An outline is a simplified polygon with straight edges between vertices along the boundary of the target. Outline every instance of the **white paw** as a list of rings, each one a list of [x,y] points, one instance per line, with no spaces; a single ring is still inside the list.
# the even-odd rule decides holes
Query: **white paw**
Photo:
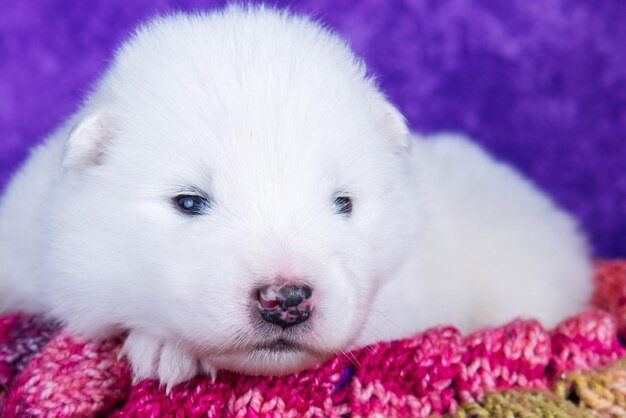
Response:
[[[215,370],[206,361],[202,361],[190,355],[173,343],[166,342],[140,332],[132,331],[124,343],[121,354],[127,357],[132,367],[133,373],[133,383],[146,379],[158,379],[161,385],[166,387],[166,394],[170,392],[173,387],[194,377],[203,372],[211,375],[214,380]]]

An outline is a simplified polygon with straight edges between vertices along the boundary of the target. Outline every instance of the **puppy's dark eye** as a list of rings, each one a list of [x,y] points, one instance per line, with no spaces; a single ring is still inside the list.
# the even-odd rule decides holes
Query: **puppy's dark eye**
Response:
[[[352,213],[353,207],[352,201],[350,197],[346,196],[337,196],[334,201],[334,205],[336,213],[339,214],[348,216]]]
[[[174,199],[177,206],[183,213],[191,215],[200,215],[204,213],[209,207],[210,203],[208,199],[202,196],[196,195],[180,195]]]

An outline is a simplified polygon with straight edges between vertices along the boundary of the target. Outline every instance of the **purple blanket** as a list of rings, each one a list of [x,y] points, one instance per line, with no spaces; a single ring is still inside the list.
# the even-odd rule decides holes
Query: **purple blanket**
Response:
[[[417,131],[462,131],[475,137],[499,157],[516,165],[550,193],[562,205],[575,213],[591,237],[597,255],[607,257],[626,256],[626,23],[626,2],[619,0],[546,0],[538,2],[523,0],[494,1],[484,0],[304,0],[291,2],[272,0],[270,4],[287,5],[298,11],[311,12],[347,37],[368,63],[373,74]],[[132,0],[24,0],[0,3],[0,189],[28,153],[28,149],[73,111],[110,60],[114,49],[136,23],[149,16],[171,10],[201,10],[224,2],[218,1]]]

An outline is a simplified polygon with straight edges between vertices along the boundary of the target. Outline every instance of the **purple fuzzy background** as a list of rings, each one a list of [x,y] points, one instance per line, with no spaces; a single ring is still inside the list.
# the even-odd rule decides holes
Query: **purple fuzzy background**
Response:
[[[472,0],[368,0],[359,2],[342,0],[296,1],[273,1],[279,5],[289,4],[296,10],[313,13],[349,39],[359,54],[363,55],[386,92],[408,118],[413,129],[425,132],[444,130],[462,131],[471,134],[498,156],[516,165],[555,197],[558,202],[576,214],[591,237],[597,256],[626,256],[626,2],[622,0],[583,1],[565,0]],[[115,47],[140,19],[169,10],[196,10],[222,3],[217,1],[117,0],[96,1],[22,0],[0,2],[0,188],[5,185],[11,173],[28,154],[28,149],[72,112],[111,58]]]

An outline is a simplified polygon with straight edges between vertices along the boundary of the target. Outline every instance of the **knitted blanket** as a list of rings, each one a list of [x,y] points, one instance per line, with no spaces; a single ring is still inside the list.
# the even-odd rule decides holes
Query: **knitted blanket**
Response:
[[[498,328],[486,329],[464,337],[453,327],[438,327],[406,340],[381,343],[337,357],[313,369],[283,377],[249,377],[220,371],[215,382],[207,377],[200,377],[174,388],[168,396],[155,380],[132,384],[128,366],[124,359],[118,359],[122,338],[97,343],[79,339],[36,317],[14,314],[0,319],[0,410],[5,418],[40,416],[70,417],[115,416],[168,417],[199,416],[220,417],[425,416],[446,414],[461,417],[621,417],[626,415],[626,359],[626,346],[623,337],[626,326],[626,261],[598,263],[592,309],[566,320],[553,330],[547,331],[536,321],[519,319]]]

